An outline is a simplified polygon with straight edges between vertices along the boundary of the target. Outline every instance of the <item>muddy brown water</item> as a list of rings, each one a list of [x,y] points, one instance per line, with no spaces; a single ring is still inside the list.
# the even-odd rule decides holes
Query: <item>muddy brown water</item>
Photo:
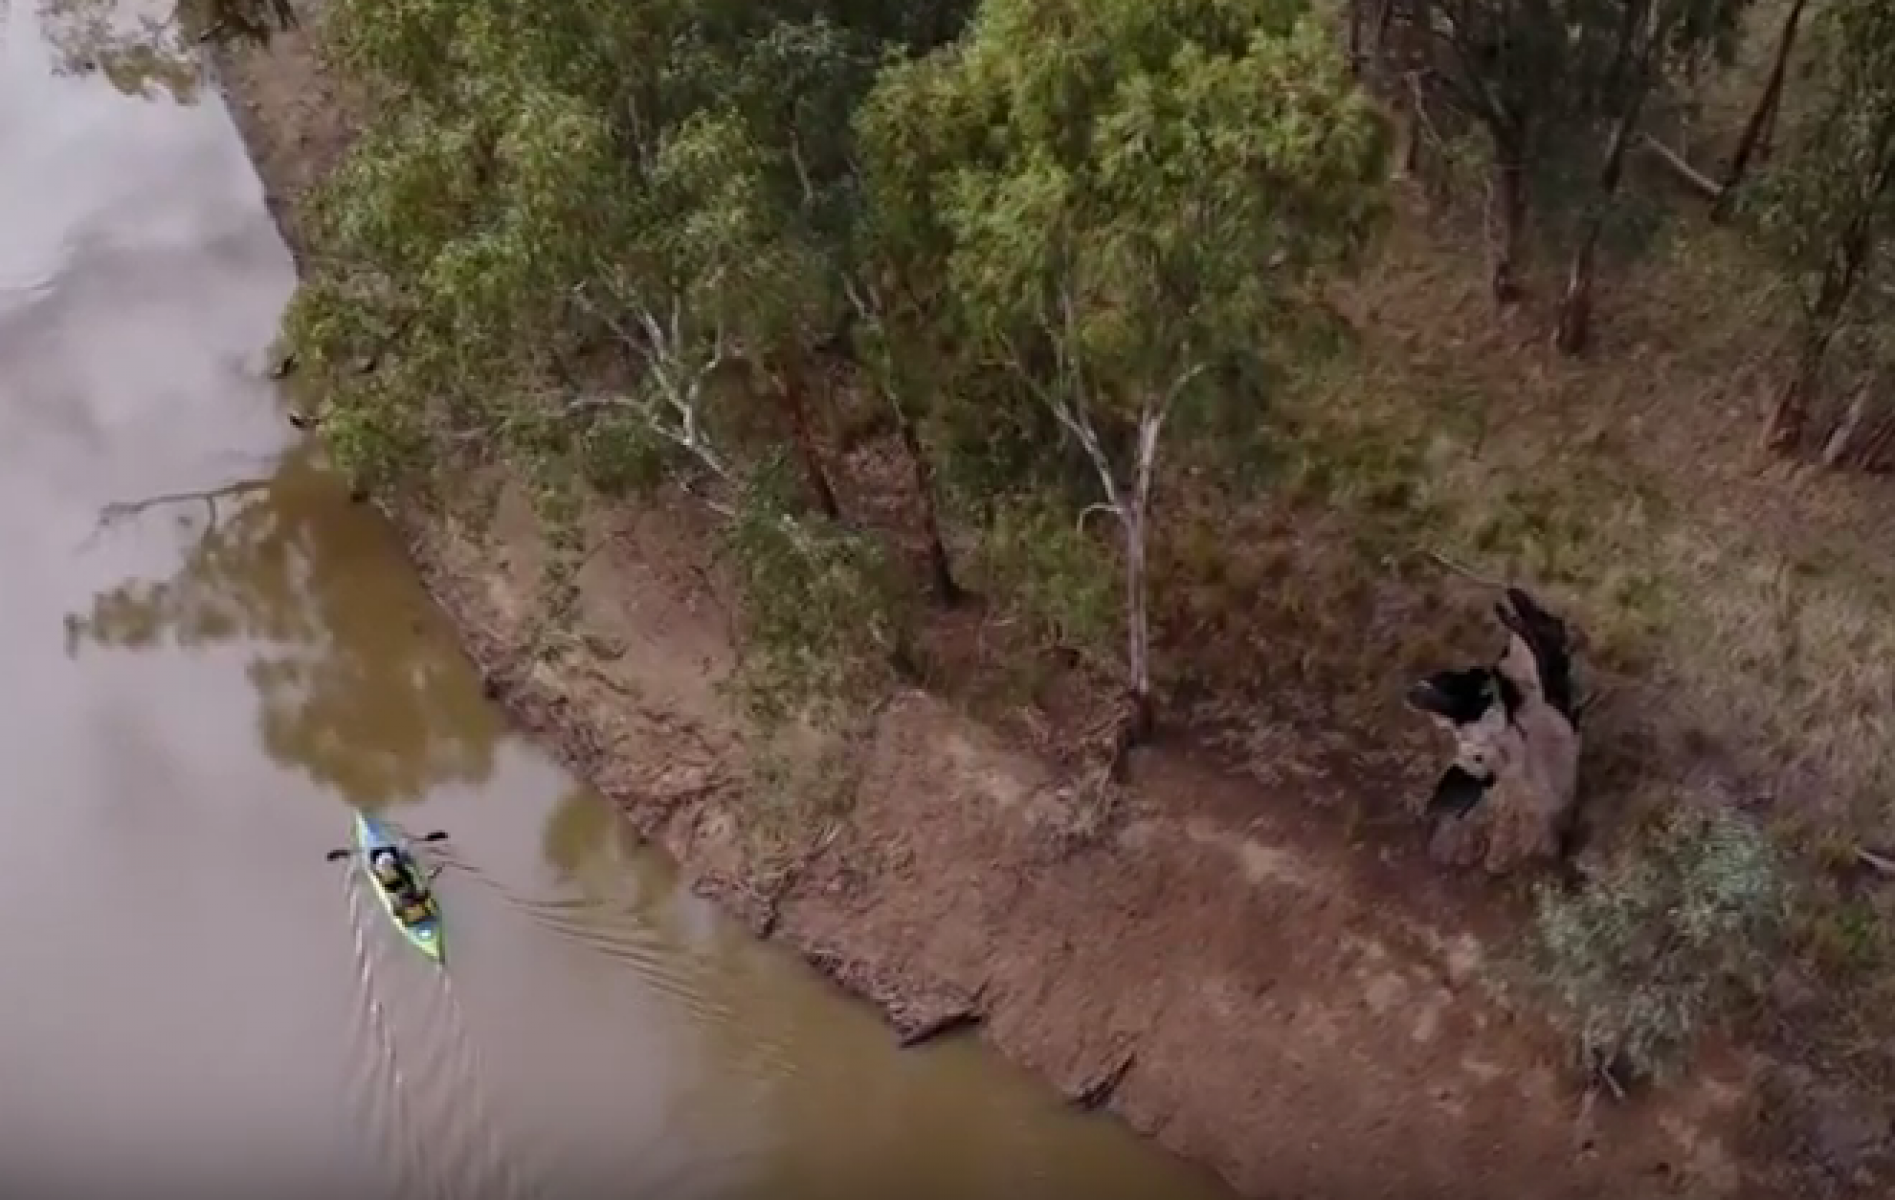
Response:
[[[0,721],[0,1195],[358,1196],[748,1198],[1211,1198],[1219,1189],[1107,1121],[1082,1116],[970,1044],[900,1054],[876,1017],[695,900],[598,799],[502,723],[380,521],[347,497],[286,425],[265,361],[294,273],[232,124],[216,93],[131,95],[121,74],[65,70],[26,0],[0,1]],[[415,832],[443,827],[448,969],[440,972],[399,942],[354,873],[323,858],[345,835],[352,806],[377,810]]]

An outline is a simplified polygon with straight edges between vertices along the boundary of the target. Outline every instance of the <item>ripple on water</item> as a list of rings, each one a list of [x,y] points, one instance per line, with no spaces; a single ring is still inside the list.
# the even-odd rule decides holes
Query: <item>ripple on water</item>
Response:
[[[376,988],[375,951],[370,942],[372,931],[361,892],[355,883],[353,870],[342,876],[348,907],[353,954],[356,1003],[350,1019],[350,1052],[352,1068],[348,1075],[348,1100],[357,1124],[381,1150],[398,1195],[423,1195],[429,1188],[428,1152],[407,1104],[407,1085],[386,1010]]]
[[[382,1148],[391,1182],[400,1196],[520,1200],[528,1194],[518,1172],[517,1155],[486,1102],[487,1073],[446,972],[420,962],[387,925],[385,916],[351,871],[346,877],[358,988],[350,1046],[356,1061],[349,1087],[357,1118]]]
[[[733,1016],[728,1006],[714,999],[706,961],[664,937],[635,905],[627,901],[595,896],[537,897],[524,894],[472,866],[444,858],[453,868],[501,898],[508,907],[571,944],[633,972],[651,990],[695,1020],[727,1024]]]

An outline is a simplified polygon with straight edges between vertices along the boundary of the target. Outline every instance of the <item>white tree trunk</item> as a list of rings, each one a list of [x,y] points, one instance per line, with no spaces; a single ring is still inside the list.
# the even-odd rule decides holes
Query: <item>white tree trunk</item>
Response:
[[[1145,409],[1140,418],[1134,484],[1129,503],[1121,506],[1120,514],[1125,536],[1125,573],[1129,679],[1136,734],[1144,737],[1155,714],[1151,677],[1148,596],[1148,536],[1150,505],[1159,439],[1171,396]]]

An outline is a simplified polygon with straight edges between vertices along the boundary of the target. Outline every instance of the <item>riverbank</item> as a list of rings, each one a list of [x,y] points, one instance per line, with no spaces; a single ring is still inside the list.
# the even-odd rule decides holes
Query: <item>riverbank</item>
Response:
[[[816,775],[756,790],[758,771],[716,685],[735,657],[720,586],[692,509],[670,504],[592,517],[574,599],[551,642],[539,606],[544,540],[528,506],[508,491],[493,522],[476,530],[435,514],[397,514],[429,588],[456,622],[495,693],[523,723],[544,733],[711,893],[917,1034],[960,1018],[978,1019],[984,1038],[1079,1100],[1103,1103],[1172,1150],[1213,1166],[1254,1196],[1555,1197],[1742,1194],[1748,1182],[1734,1148],[1751,1117],[1749,1083],[1735,1063],[1709,1063],[1688,1084],[1623,1107],[1583,1103],[1551,1035],[1508,1003],[1498,956],[1502,921],[1475,885],[1448,882],[1388,843],[1358,847],[1324,811],[1351,807],[1329,771],[1286,761],[1277,776],[1303,792],[1337,791],[1333,804],[1291,802],[1171,751],[1140,758],[1136,787],[1107,815],[1076,804],[1057,769],[939,699],[915,690],[899,695]],[[337,158],[348,132],[347,103],[303,34],[225,56],[226,85],[287,237],[304,257],[295,201]],[[755,869],[773,813],[805,796],[824,825],[815,853]]]

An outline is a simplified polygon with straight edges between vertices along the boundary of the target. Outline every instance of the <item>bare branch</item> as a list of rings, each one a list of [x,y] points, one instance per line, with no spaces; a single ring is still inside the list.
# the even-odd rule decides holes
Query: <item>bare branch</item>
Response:
[[[629,396],[600,396],[576,398],[568,403],[568,412],[606,407],[631,409],[641,416],[651,431],[682,448],[719,479],[731,483],[733,474],[704,435],[701,419],[703,388],[733,358],[721,326],[713,330],[702,361],[687,367],[682,298],[673,295],[668,316],[663,322],[648,306],[639,306],[635,318],[644,336],[638,337],[578,291],[574,299],[608,327],[628,349],[639,357],[650,380],[669,412],[669,420],[647,400]]]
[[[1700,198],[1713,203],[1720,201],[1725,195],[1725,187],[1696,169],[1678,152],[1648,134],[1641,134],[1638,145],[1665,167],[1676,180]]]
[[[1507,585],[1505,581],[1479,572],[1433,549],[1424,549],[1424,556],[1452,573],[1458,574],[1483,586],[1498,590],[1504,590]]]
[[[1094,467],[1109,506],[1116,509],[1122,507],[1122,498],[1109,460],[1084,408],[1076,406],[1065,398],[1066,387],[1049,387],[1036,379],[1034,373],[1025,369],[1024,357],[1005,334],[997,337],[1018,377],[1055,418],[1058,423],[1076,440]],[[1071,377],[1062,351],[1060,373],[1062,385]]]
[[[1123,521],[1124,515],[1120,509],[1114,505],[1106,503],[1096,503],[1086,507],[1080,512],[1076,521],[1076,529],[1083,534],[1087,518],[1096,513],[1103,513],[1111,515]]]
[[[1185,368],[1171,385],[1161,399],[1158,408],[1158,419],[1161,423],[1167,416],[1169,411],[1185,390],[1208,370],[1208,364],[1197,363]]]
[[[1895,879],[1895,859],[1860,847],[1855,852],[1857,861],[1884,878]]]

